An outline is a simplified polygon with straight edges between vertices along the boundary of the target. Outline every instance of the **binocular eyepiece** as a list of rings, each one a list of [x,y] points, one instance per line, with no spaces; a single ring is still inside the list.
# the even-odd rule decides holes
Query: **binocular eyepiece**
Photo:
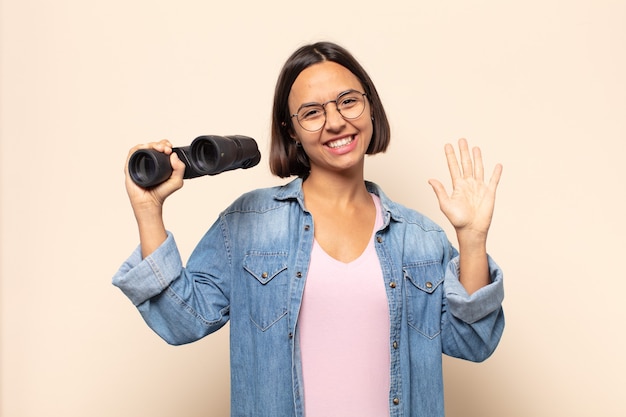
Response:
[[[186,165],[183,179],[188,179],[206,175],[215,175],[225,171],[241,168],[245,169],[253,167],[259,163],[261,156],[255,140],[249,137],[238,135],[225,136],[207,135],[197,137],[190,146],[173,148],[173,150]],[[153,187],[167,180],[171,175],[172,169],[168,155],[152,149],[141,149],[134,152],[129,159],[129,173],[132,180],[138,185],[145,188]]]

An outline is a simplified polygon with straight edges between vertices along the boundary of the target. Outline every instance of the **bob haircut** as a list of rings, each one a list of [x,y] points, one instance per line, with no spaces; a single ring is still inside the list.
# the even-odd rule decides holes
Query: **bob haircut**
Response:
[[[315,64],[327,61],[334,62],[346,68],[357,77],[364,89],[372,110],[373,124],[373,132],[371,142],[365,154],[376,154],[386,150],[390,141],[390,126],[380,98],[372,81],[364,69],[354,57],[345,48],[330,42],[320,42],[302,46],[291,55],[284,65],[279,76],[275,90],[271,132],[270,169],[273,174],[283,179],[295,175],[303,178],[309,175],[310,169],[309,159],[301,146],[297,146],[290,133],[294,131],[293,120],[290,116],[288,105],[288,99],[293,83],[303,70]]]

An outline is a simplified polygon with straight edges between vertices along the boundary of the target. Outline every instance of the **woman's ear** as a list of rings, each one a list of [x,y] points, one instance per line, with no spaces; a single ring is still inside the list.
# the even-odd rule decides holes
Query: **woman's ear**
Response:
[[[294,130],[289,126],[288,126],[286,122],[282,122],[281,124],[282,126],[287,132],[291,139],[292,139],[297,142],[299,141],[297,136]]]

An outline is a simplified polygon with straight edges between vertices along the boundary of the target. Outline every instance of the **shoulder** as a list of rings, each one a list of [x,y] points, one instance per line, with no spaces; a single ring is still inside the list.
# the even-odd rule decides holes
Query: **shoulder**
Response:
[[[261,213],[278,209],[288,204],[290,200],[297,200],[302,188],[293,182],[282,185],[256,189],[244,193],[231,203],[222,213],[227,214],[238,212],[252,212]]]

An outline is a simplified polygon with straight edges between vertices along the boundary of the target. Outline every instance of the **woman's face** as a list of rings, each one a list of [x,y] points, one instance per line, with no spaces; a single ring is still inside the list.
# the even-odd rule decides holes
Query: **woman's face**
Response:
[[[294,129],[292,135],[293,139],[300,142],[309,158],[312,174],[319,170],[328,170],[336,172],[342,172],[348,170],[358,170],[362,173],[364,156],[369,146],[373,133],[373,128],[369,100],[365,97],[364,109],[360,116],[353,119],[346,119],[337,111],[337,105],[333,101],[347,91],[354,90],[363,93],[364,89],[357,77],[344,67],[334,62],[327,61],[309,66],[299,74],[292,86],[288,100],[290,114],[296,114],[304,106],[314,103],[327,103],[324,107],[326,115],[325,122],[320,130],[312,132],[306,130],[301,126],[296,117],[291,118]]]

